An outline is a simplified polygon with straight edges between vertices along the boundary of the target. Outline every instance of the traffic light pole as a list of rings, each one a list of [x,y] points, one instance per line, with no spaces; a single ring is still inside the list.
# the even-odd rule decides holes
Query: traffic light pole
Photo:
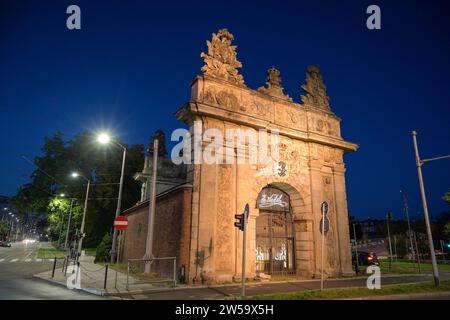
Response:
[[[236,214],[235,217],[238,221],[234,223],[234,226],[238,228],[239,230],[243,231],[243,241],[242,256],[241,289],[241,298],[245,296],[245,286],[246,264],[246,228],[249,212],[249,207],[248,202],[245,207],[244,212],[241,214]]]
[[[246,265],[246,232],[247,226],[246,228],[247,223],[247,219],[245,214],[244,213],[243,230],[243,239],[242,266],[242,271],[241,290],[241,297],[244,297],[245,295],[245,285]]]

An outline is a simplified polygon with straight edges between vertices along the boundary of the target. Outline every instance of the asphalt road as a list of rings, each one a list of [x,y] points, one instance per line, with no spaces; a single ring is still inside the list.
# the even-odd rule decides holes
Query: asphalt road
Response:
[[[54,263],[50,260],[40,260],[36,258],[38,249],[42,246],[48,246],[48,244],[42,243],[25,244],[21,242],[13,243],[11,248],[0,247],[0,300],[35,300],[46,299],[53,300],[85,300],[102,299],[104,298],[76,290],[69,290],[63,286],[59,286],[31,277],[37,273],[47,271],[52,269]]]

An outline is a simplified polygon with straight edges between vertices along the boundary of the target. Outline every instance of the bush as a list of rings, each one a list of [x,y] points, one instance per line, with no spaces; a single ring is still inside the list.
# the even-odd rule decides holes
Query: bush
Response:
[[[110,259],[110,253],[112,245],[112,237],[111,235],[107,233],[103,238],[97,247],[96,252],[94,263],[102,262],[108,262]]]

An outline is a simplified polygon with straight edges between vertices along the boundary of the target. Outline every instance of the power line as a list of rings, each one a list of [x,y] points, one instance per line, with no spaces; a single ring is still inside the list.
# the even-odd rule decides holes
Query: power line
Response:
[[[58,180],[51,175],[49,174],[44,170],[37,165],[26,157],[25,155],[21,155],[21,157],[42,172],[53,180],[60,185],[64,186],[68,186],[64,184],[59,182]]]

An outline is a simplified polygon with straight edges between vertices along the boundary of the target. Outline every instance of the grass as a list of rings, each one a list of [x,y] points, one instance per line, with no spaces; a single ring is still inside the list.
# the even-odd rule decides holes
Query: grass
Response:
[[[92,256],[95,257],[96,253],[96,248],[84,248],[86,249],[82,249],[84,250],[86,255],[88,256]]]
[[[404,261],[392,261],[391,269],[389,269],[389,260],[381,260],[380,263],[381,271],[387,273],[396,273],[403,274],[410,273],[408,274],[418,273],[418,268],[417,263]],[[441,272],[450,272],[450,264],[438,264],[438,270]],[[421,271],[431,271],[432,267],[431,263],[420,263]]]
[[[39,248],[37,255],[37,259],[52,259],[56,257],[57,259],[64,258],[66,257],[66,252],[55,248]]]
[[[435,287],[432,282],[424,282],[412,284],[403,284],[382,286],[382,288],[378,290],[370,290],[366,288],[353,288],[331,289],[327,289],[323,291],[317,290],[302,291],[289,293],[279,293],[250,296],[245,299],[251,300],[302,300],[331,299],[338,299],[362,297],[388,295],[435,292],[441,292],[450,291],[450,281],[442,281],[440,287]]]

